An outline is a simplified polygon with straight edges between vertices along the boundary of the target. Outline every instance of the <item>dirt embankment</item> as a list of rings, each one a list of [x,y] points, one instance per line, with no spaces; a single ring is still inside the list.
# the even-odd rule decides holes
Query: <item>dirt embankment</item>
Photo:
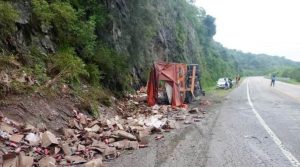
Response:
[[[45,126],[49,129],[53,131],[57,131],[59,129],[68,125],[68,120],[75,115],[74,114],[73,110],[77,110],[76,104],[68,98],[61,97],[49,98],[45,98],[38,94],[33,94],[31,95],[13,96],[9,96],[2,100],[1,101],[0,112],[6,117],[19,123],[23,124],[28,123],[34,126]]]

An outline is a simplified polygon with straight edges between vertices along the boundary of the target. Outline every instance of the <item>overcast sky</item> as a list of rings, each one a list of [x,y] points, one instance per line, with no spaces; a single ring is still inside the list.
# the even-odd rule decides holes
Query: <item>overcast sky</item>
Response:
[[[241,50],[245,52],[262,53],[273,55],[283,56],[289,59],[300,61],[300,0],[196,0],[196,5],[204,8],[208,14],[216,17],[217,33],[214,38],[228,48]]]

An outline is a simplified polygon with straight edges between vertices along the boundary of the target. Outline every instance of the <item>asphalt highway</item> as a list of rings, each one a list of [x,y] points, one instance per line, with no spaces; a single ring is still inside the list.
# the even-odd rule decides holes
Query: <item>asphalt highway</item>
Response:
[[[224,99],[214,103],[213,107],[208,111],[205,119],[199,123],[184,127],[172,132],[165,136],[165,140],[159,142],[153,141],[148,148],[128,153],[113,161],[108,163],[109,166],[132,167],[236,167],[295,167],[300,166],[300,86],[279,82],[276,81],[275,87],[270,87],[270,80],[260,77],[248,77]]]
[[[212,131],[213,132],[209,147],[206,166],[211,167],[232,167],[239,166],[244,167],[277,166],[279,167],[300,166],[299,159],[300,161],[300,86],[280,82],[276,82],[275,87],[270,87],[270,80],[260,77],[252,77],[246,79],[243,83],[228,96],[227,101],[223,104],[216,124]]]

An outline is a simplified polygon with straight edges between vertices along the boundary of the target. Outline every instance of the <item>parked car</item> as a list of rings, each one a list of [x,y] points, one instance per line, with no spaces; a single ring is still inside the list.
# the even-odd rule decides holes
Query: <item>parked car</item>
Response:
[[[232,88],[233,84],[233,81],[229,78],[219,78],[217,82],[217,87],[220,88],[226,89],[231,88]]]

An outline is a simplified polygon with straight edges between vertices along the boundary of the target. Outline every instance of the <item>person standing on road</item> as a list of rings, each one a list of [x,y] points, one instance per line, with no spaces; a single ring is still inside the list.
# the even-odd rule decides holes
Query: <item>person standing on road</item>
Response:
[[[272,75],[271,80],[271,88],[273,86],[274,88],[275,84],[276,76],[274,75]]]
[[[240,79],[240,75],[238,74],[236,77],[236,86],[240,85],[239,84]]]

